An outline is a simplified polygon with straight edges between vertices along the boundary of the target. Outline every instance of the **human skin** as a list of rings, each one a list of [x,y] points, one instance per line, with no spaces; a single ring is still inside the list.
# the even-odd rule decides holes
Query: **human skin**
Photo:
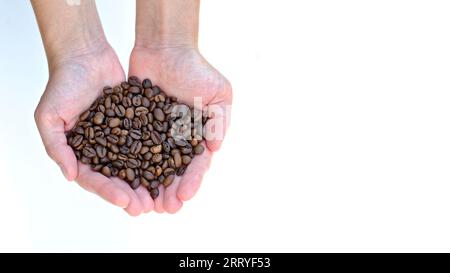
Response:
[[[67,144],[65,133],[73,127],[79,115],[88,108],[93,101],[100,95],[103,87],[125,80],[125,74],[115,53],[106,39],[97,12],[94,0],[82,0],[79,6],[70,6],[61,0],[33,0],[32,3],[43,41],[47,57],[49,70],[49,79],[45,90],[35,111],[35,120],[45,148],[50,157],[59,165],[65,176],[70,181],[75,180],[80,186],[89,191],[122,208],[131,215],[135,216],[152,210],[154,204],[147,191],[141,186],[137,191],[133,191],[125,182],[117,178],[108,178],[96,172],[91,171],[89,167],[78,162],[71,148]]]
[[[232,89],[229,81],[210,64],[206,60],[200,53],[198,46],[199,8],[200,0],[181,1],[173,0],[136,0],[136,38],[135,45],[130,57],[129,75],[135,75],[142,78],[149,77],[167,93],[178,98],[187,104],[194,105],[194,97],[202,97],[202,107],[223,110],[218,112],[208,121],[207,126],[217,123],[223,124],[223,132],[207,139],[205,152],[193,160],[182,177],[177,177],[170,187],[165,189],[161,187],[159,196],[155,201],[155,211],[173,213],[178,211],[182,206],[184,201],[191,199],[199,188],[203,177],[209,167],[214,152],[220,148],[229,119],[227,112],[232,102]]]
[[[174,213],[180,209],[183,201],[189,200],[197,191],[203,176],[209,166],[213,152],[219,149],[224,132],[218,138],[207,140],[207,148],[201,156],[197,156],[189,166],[182,178],[177,177],[172,185],[165,190],[161,189],[160,195],[154,202],[143,185],[134,191],[123,181],[117,178],[108,178],[99,173],[92,171],[89,167],[78,162],[71,148],[67,144],[65,133],[73,127],[78,117],[100,94],[104,86],[119,83],[125,79],[125,74],[114,51],[106,39],[96,9],[94,0],[81,0],[79,6],[70,6],[61,0],[31,0],[41,34],[47,57],[49,69],[49,79],[43,95],[35,111],[35,120],[45,148],[50,157],[59,165],[65,176],[70,181],[75,180],[81,187],[124,209],[128,213],[133,216],[153,210]],[[160,85],[168,94],[176,96],[186,103],[191,104],[194,96],[201,96],[204,106],[217,106],[223,109],[231,103],[231,87],[228,81],[200,55],[197,45],[199,1],[180,1],[166,0],[156,1],[137,0],[136,41],[130,59],[129,75],[135,75],[142,78],[150,77],[154,83]],[[225,119],[225,116],[216,114],[209,122],[219,119]]]

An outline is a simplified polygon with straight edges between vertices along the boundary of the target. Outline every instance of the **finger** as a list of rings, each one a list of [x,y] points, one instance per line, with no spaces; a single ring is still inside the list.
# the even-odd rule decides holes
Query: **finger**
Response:
[[[161,185],[158,187],[159,193],[158,197],[154,200],[154,210],[159,213],[163,213],[164,211],[164,196],[165,190],[163,185]]]
[[[163,207],[164,205],[164,210],[169,213],[175,213],[180,210],[183,204],[183,202],[178,198],[177,193],[178,189],[181,179],[181,177],[176,176],[172,184],[166,188],[165,189],[164,198],[164,202]]]
[[[177,193],[178,198],[182,201],[186,201],[192,198],[198,190],[201,184],[202,179],[209,167],[211,162],[213,153],[209,149],[205,149],[203,154],[196,156],[186,170],[179,185]]]
[[[74,153],[71,148],[67,144],[67,140],[64,131],[64,121],[55,114],[49,113],[42,110],[38,107],[35,113],[35,117],[37,126],[47,152],[50,157],[58,164],[67,180],[72,181],[77,177],[77,161]]]
[[[90,192],[94,193],[98,195],[107,201],[113,204],[122,208],[126,208],[130,202],[130,198],[128,194],[118,185],[112,181],[108,178],[99,173],[91,171],[88,166],[83,164],[80,161],[78,164],[79,174],[76,180],[81,187]]]
[[[130,198],[130,201],[128,205],[124,210],[131,216],[136,216],[140,215],[143,211],[143,206],[136,192],[124,181],[116,177],[112,177],[111,180],[115,183],[120,186],[122,190],[126,192]]]
[[[225,105],[226,104],[222,102],[219,104],[208,105],[206,110],[208,114],[209,119],[204,126],[204,131],[203,133],[205,137],[207,146],[210,150],[214,152],[219,150],[221,146],[227,130],[229,126],[230,116],[230,109]]]
[[[140,200],[143,207],[143,212],[146,213],[147,213],[153,210],[154,206],[154,203],[147,189],[143,186],[139,186],[135,191]]]

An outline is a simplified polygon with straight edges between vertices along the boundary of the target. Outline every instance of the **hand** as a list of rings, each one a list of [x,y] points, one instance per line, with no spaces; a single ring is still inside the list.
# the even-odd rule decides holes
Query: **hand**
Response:
[[[52,159],[59,165],[68,181],[76,180],[81,187],[100,196],[111,203],[123,208],[131,215],[135,216],[143,212],[150,212],[153,208],[153,201],[145,188],[141,187],[134,191],[123,181],[117,178],[108,178],[99,173],[92,171],[89,166],[77,162],[73,149],[67,143],[65,133],[74,126],[80,114],[86,110],[101,93],[104,86],[116,84],[125,80],[124,72],[114,51],[108,45],[60,60],[50,65],[50,77],[45,91],[35,111],[35,120],[47,152]]]
[[[215,108],[219,107],[222,111],[216,112],[214,117],[207,122],[206,127],[216,123],[223,124],[224,130],[229,120],[225,114],[232,102],[232,93],[231,86],[227,79],[223,76],[204,59],[196,48],[182,47],[148,48],[136,46],[133,50],[130,59],[129,75],[134,75],[142,78],[150,78],[154,85],[158,85],[168,94],[176,97],[186,104],[193,105],[195,97],[202,97],[202,107]],[[196,156],[182,177],[177,177],[169,187],[165,189],[161,186],[159,195],[155,202],[155,211],[175,213],[182,207],[183,202],[192,198],[200,187],[201,181],[210,164],[213,152],[219,150],[225,131],[225,130],[212,138],[206,134],[207,139],[205,152],[199,156]]]

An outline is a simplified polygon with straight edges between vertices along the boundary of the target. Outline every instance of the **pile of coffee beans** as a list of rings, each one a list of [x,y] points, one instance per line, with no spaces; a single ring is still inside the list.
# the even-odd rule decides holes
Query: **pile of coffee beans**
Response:
[[[189,107],[182,103],[177,102],[177,98],[167,95],[148,79],[142,81],[133,75],[128,80],[114,87],[104,87],[103,94],[92,104],[88,110],[81,114],[77,123],[67,135],[68,144],[72,147],[78,160],[85,164],[90,165],[93,170],[100,172],[107,177],[116,176],[128,182],[131,188],[135,189],[142,185],[148,189],[151,196],[154,200],[159,194],[158,185],[170,186],[176,175],[181,176],[196,155],[202,154],[204,150],[202,134],[203,126],[208,119],[205,112]]]

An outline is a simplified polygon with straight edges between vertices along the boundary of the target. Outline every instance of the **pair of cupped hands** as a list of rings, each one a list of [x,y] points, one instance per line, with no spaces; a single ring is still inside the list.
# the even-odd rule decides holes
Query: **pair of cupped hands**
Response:
[[[101,93],[104,86],[118,84],[127,79],[124,71],[112,47],[108,44],[102,44],[93,48],[54,60],[49,65],[49,80],[44,93],[35,111],[35,120],[48,155],[58,164],[67,180],[77,182],[82,188],[99,196],[111,203],[122,208],[130,215],[134,216],[152,211],[174,213],[182,207],[184,201],[191,199],[199,189],[203,176],[208,169],[214,152],[221,147],[222,138],[207,140],[205,152],[193,160],[182,177],[177,176],[172,184],[166,188],[161,187],[159,196],[153,201],[146,189],[142,185],[134,191],[126,182],[116,177],[109,178],[91,170],[89,166],[83,164],[77,160],[72,149],[67,143],[66,132],[73,128],[80,114],[86,110]],[[232,98],[231,86],[227,79],[208,63],[199,52],[197,48],[179,47],[145,48],[136,46],[131,52],[128,75],[135,75],[141,79],[150,78],[155,85],[159,85],[166,93],[192,106],[194,97],[201,97],[203,107],[216,106],[224,109],[231,104]],[[216,118],[226,119],[226,116],[217,116],[207,122],[212,122]]]

